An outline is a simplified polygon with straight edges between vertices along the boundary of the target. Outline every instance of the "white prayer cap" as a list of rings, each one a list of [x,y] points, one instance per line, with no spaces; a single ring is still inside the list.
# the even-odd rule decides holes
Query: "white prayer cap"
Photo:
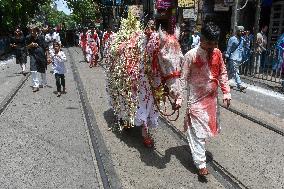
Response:
[[[235,26],[235,30],[238,31],[244,31],[244,27],[242,26]]]

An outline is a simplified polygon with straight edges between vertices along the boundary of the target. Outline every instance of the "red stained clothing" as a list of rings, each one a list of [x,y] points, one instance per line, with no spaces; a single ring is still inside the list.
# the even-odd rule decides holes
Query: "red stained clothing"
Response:
[[[217,135],[220,129],[217,123],[217,105],[218,87],[219,85],[224,95],[224,99],[231,99],[230,88],[228,84],[228,80],[227,71],[223,60],[221,51],[219,49],[215,49],[210,55],[204,50],[200,46],[189,51],[185,56],[183,64],[183,71],[182,76],[183,80],[187,83],[187,99],[188,103],[187,112],[185,118],[185,128],[192,127],[196,134],[200,138],[204,138]]]
[[[86,51],[87,43],[87,35],[82,33],[80,35],[80,45],[84,52]]]

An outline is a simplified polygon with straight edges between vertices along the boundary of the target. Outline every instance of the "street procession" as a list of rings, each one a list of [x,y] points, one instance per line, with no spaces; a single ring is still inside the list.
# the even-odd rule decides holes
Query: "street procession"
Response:
[[[0,81],[1,171],[0,188],[93,188],[158,189],[207,188],[284,188],[284,39],[284,1],[280,0],[114,0],[63,0],[17,1],[0,0]]]

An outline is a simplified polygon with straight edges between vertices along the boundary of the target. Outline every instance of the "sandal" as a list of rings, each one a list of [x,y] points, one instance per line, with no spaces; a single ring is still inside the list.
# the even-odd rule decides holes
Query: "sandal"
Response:
[[[207,168],[202,168],[198,170],[198,175],[201,176],[205,176],[209,174],[209,173]]]

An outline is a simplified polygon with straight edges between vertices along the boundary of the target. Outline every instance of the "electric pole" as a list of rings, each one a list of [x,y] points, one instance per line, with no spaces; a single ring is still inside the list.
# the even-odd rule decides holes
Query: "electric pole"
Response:
[[[257,34],[259,30],[259,24],[261,8],[261,0],[256,0],[256,7],[255,18],[254,29],[253,33],[254,31],[253,46],[253,54],[252,61],[253,61],[251,65],[252,68],[251,73],[254,73],[255,69],[254,71],[254,65],[256,65],[256,58],[257,42]]]
[[[232,17],[231,24],[232,22],[231,27],[231,29],[233,32],[234,35],[236,28],[234,27],[238,25],[238,8],[239,0],[235,0],[235,2],[232,13]]]

